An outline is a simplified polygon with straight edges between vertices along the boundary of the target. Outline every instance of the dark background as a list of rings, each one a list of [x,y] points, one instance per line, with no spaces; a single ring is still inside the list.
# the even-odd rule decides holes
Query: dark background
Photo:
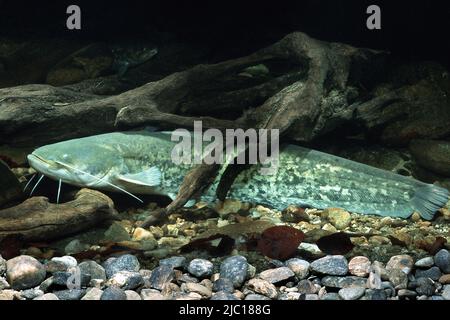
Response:
[[[319,39],[349,43],[356,46],[385,49],[404,58],[438,60],[450,66],[450,1],[413,1],[399,0],[383,1],[345,0],[252,1],[222,0],[191,0],[107,1],[100,0],[82,1],[72,0],[46,1],[38,0],[34,1],[0,0],[0,34],[17,37],[50,37],[83,38],[91,40],[146,38],[153,32],[167,32],[187,41],[203,43],[224,50],[232,50],[236,56],[270,44],[290,32],[299,30]],[[78,4],[82,10],[82,31],[68,31],[65,26],[67,16],[66,9],[69,4]],[[366,27],[366,7],[371,4],[378,4],[382,10],[382,30],[369,31]]]

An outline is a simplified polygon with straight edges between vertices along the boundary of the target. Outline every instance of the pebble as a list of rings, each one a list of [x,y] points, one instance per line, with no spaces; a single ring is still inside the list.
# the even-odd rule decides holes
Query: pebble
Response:
[[[334,288],[341,288],[353,286],[366,287],[366,285],[367,279],[359,277],[353,276],[342,277],[332,276],[327,276],[323,278],[322,278],[321,282],[323,286]]]
[[[407,287],[408,282],[408,278],[407,274],[402,271],[401,269],[393,269],[389,271],[388,272],[389,280],[393,285],[396,289],[406,289]]]
[[[96,262],[91,260],[81,262],[78,266],[82,274],[87,274],[91,276],[91,279],[97,279],[106,280],[106,272],[104,268]]]
[[[382,281],[380,276],[376,271],[372,269],[369,274],[369,276],[367,280],[367,287],[370,289],[381,289],[382,287]]]
[[[212,295],[212,291],[206,287],[200,284],[196,283],[186,283],[181,286],[181,288],[182,290],[188,293],[193,292],[200,294],[203,298],[210,298]]]
[[[181,292],[179,293],[174,294],[173,299],[176,300],[201,300],[202,298],[203,297],[199,294],[194,292],[186,293]]]
[[[439,283],[444,284],[450,284],[450,274],[444,274],[446,275],[442,275],[439,279]]]
[[[45,266],[41,264],[38,260],[30,256],[23,255],[11,259],[7,261],[7,268],[6,277],[8,282],[13,289],[19,290],[28,289],[37,286],[45,279],[46,273]]]
[[[171,282],[174,278],[175,274],[172,268],[166,265],[162,265],[154,269],[149,280],[150,287],[155,289],[162,290],[165,284]]]
[[[53,283],[51,284],[62,286],[67,286],[67,285],[70,280],[73,285],[74,275],[74,273],[70,272],[63,272],[59,271],[53,273]],[[90,275],[85,273],[80,273],[79,276],[80,283],[79,283],[81,287],[87,287],[89,284],[91,279]]]
[[[291,258],[293,259],[290,259],[285,262],[286,266],[292,270],[299,279],[306,279],[309,274],[310,263],[304,260],[296,258]]]
[[[443,273],[447,274],[450,273],[450,253],[449,251],[445,249],[441,249],[434,257],[435,265],[439,267]]]
[[[21,291],[20,296],[26,299],[30,299],[30,300],[40,296],[44,295],[44,292],[38,288],[32,288],[34,289],[29,289]]]
[[[163,259],[159,261],[159,265],[167,265],[174,269],[180,268],[184,268],[186,263],[186,258],[182,256],[175,256],[169,258]]]
[[[39,289],[43,291],[43,292],[47,292],[50,287],[52,286],[53,282],[53,278],[52,276],[46,279],[39,285]]]
[[[142,276],[139,272],[133,271],[135,272],[125,271],[119,271],[113,275],[107,283],[107,285],[115,286],[120,288],[123,290],[131,290],[135,289],[144,284],[144,280]]]
[[[241,287],[247,277],[248,267],[247,259],[242,256],[231,256],[226,259],[221,263],[220,268],[220,278],[227,278],[231,280],[235,288]]]
[[[177,270],[174,271],[176,279],[176,280],[179,284],[192,282],[194,283],[198,283],[199,281],[198,279],[194,277],[187,273],[181,274],[180,274],[181,272]]]
[[[189,263],[188,267],[188,271],[193,275],[199,278],[205,278],[211,276],[213,273],[214,264],[208,260],[202,259],[194,259]]]
[[[85,295],[80,299],[82,300],[100,300],[103,293],[103,290],[102,290],[98,288],[91,288],[87,290]]]
[[[7,289],[9,290],[4,290],[0,291],[0,301],[5,300],[14,300],[14,299],[16,295],[16,291]]]
[[[328,217],[328,219],[332,225],[336,227],[339,230],[346,229],[344,228],[348,227],[351,222],[351,217],[350,213],[342,209],[338,208],[329,208],[323,211],[324,215]]]
[[[107,287],[103,292],[100,298],[100,300],[127,300],[127,297],[125,293],[122,289],[115,287]]]
[[[340,297],[344,300],[356,300],[360,298],[364,295],[365,291],[365,288],[361,287],[348,287],[340,289],[338,293]]]
[[[271,299],[263,295],[259,294],[250,294],[246,296],[244,300],[271,300]]]
[[[210,300],[239,300],[236,296],[228,292],[220,291],[213,294]]]
[[[397,255],[392,257],[391,257],[386,266],[386,269],[389,274],[389,270],[390,271],[395,269],[400,270],[406,274],[410,273],[414,264],[414,261],[412,257],[408,255]]]
[[[314,294],[318,292],[318,291],[315,285],[311,281],[304,279],[299,282],[297,286],[297,289],[300,294]]]
[[[86,291],[87,290],[81,289],[65,289],[67,290],[54,291],[53,293],[57,296],[59,300],[79,300],[85,295]]]
[[[131,290],[126,290],[125,292],[127,299],[125,299],[130,301],[133,300],[142,300],[140,295],[136,292]]]
[[[69,255],[79,253],[85,251],[89,249],[89,245],[82,243],[77,239],[70,241],[66,246],[64,250],[67,255]]]
[[[382,280],[388,280],[388,276],[387,271],[384,264],[383,263],[378,261],[374,261],[371,266],[371,270],[372,270],[379,275]]]
[[[9,283],[7,281],[4,277],[0,277],[0,290],[9,289],[10,287]]]
[[[0,276],[1,276],[6,272],[7,268],[7,263],[5,259],[0,255]]]
[[[425,270],[417,269],[415,273],[415,277],[416,279],[421,278],[429,278],[435,281],[439,280],[442,275],[442,274],[439,268],[435,266]]]
[[[433,266],[434,265],[434,261],[433,257],[426,257],[421,259],[417,261],[416,260],[415,266],[419,268],[428,268]]]
[[[136,241],[149,240],[155,240],[155,238],[153,234],[149,231],[145,229],[139,227],[135,229],[133,233],[132,240]]]
[[[168,283],[164,285],[163,290],[161,290],[161,294],[166,297],[171,296],[172,296],[176,293],[180,292],[181,290],[181,289],[177,284],[173,283]]]
[[[365,277],[369,274],[370,270],[371,264],[370,260],[366,257],[362,256],[356,256],[349,261],[348,265],[349,273],[353,275],[361,277]]]
[[[450,300],[450,285],[445,285],[443,288],[442,297],[446,300]]]
[[[165,297],[159,291],[152,289],[142,289],[140,293],[140,296],[142,300],[165,300]]]
[[[341,300],[341,298],[338,293],[333,292],[331,293],[325,293],[321,298],[321,300]]]
[[[70,268],[72,267],[76,267],[78,263],[77,264],[77,260],[74,257],[70,256],[65,256],[61,257],[54,257],[49,261],[51,262],[65,266],[66,269],[62,271],[65,271]]]
[[[43,295],[35,298],[32,300],[59,300],[59,298],[53,293],[47,293]]]
[[[398,292],[398,296],[401,297],[416,297],[417,295],[418,294],[414,291],[406,289],[400,289]]]
[[[432,296],[434,293],[436,289],[434,283],[431,279],[423,277],[418,279],[415,282],[415,291],[420,295]]]
[[[330,275],[335,275],[337,276],[342,275],[346,275],[348,272],[348,265],[347,260],[344,256],[340,255],[329,255],[319,259],[312,262],[310,266],[312,271],[323,274]]]
[[[130,241],[131,239],[129,232],[119,223],[115,222],[111,224],[111,226],[105,231],[104,236],[105,240],[108,240],[113,242]]]
[[[387,295],[384,289],[367,289],[366,292],[366,296],[367,300],[387,300]]]
[[[277,297],[278,293],[276,288],[273,284],[268,281],[260,279],[254,279],[248,280],[247,286],[248,288],[258,294],[261,294],[268,297],[272,299],[274,299]]]
[[[104,262],[104,266],[107,278],[111,278],[114,274],[120,271],[134,271],[138,272],[140,268],[140,264],[138,260],[135,256],[128,254],[121,256],[117,258],[110,258]]]
[[[223,291],[221,292],[233,293],[234,289],[233,283],[230,279],[226,278],[219,278],[218,280],[214,281],[213,286],[213,291],[218,292]]]
[[[279,295],[277,299],[280,300],[290,300],[288,301],[296,300],[300,300],[301,294],[297,292],[286,292],[288,293],[283,293]]]
[[[295,274],[290,268],[286,267],[280,267],[278,268],[265,270],[259,274],[259,278],[260,278],[269,282],[273,284],[278,284],[276,283],[284,282],[289,280],[295,276]]]

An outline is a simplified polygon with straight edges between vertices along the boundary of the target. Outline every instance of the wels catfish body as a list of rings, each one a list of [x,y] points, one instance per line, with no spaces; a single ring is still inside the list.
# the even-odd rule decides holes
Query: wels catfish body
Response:
[[[264,204],[280,210],[290,205],[305,206],[321,209],[329,207],[338,207],[357,213],[406,218],[416,211],[425,219],[430,220],[438,209],[444,206],[450,197],[448,190],[407,177],[321,152],[288,144],[280,146],[278,171],[273,175],[260,175],[260,165],[255,165],[244,171],[237,177],[229,192],[228,197],[247,202]],[[141,131],[140,132],[117,132],[66,141],[41,147],[28,156],[30,165],[45,176],[73,185],[111,191],[121,191],[138,198],[133,194],[153,194],[164,195],[174,198],[186,174],[193,166],[188,164],[174,164],[170,156],[177,142],[171,141],[171,133]],[[224,167],[215,181],[201,198],[206,201],[214,201],[216,188]]]

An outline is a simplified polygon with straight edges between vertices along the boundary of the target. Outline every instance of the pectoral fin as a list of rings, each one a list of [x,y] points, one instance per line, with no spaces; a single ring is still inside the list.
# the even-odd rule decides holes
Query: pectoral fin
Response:
[[[120,175],[116,178],[121,181],[137,185],[146,186],[151,186],[149,187],[157,186],[161,184],[161,171],[156,167],[152,167],[147,170],[138,173],[132,174],[128,174]]]

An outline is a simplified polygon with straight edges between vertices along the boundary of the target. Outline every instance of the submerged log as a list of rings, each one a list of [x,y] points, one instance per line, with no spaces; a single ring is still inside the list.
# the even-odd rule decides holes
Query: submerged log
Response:
[[[93,227],[106,220],[113,219],[116,213],[113,202],[110,198],[100,192],[88,189],[82,189],[76,194],[75,199],[69,202],[61,204],[56,204],[50,203],[48,199],[44,197],[33,197],[14,207],[8,208],[0,211],[0,240],[10,235],[17,235],[22,236],[25,241],[46,241],[58,238],[79,232]]]

